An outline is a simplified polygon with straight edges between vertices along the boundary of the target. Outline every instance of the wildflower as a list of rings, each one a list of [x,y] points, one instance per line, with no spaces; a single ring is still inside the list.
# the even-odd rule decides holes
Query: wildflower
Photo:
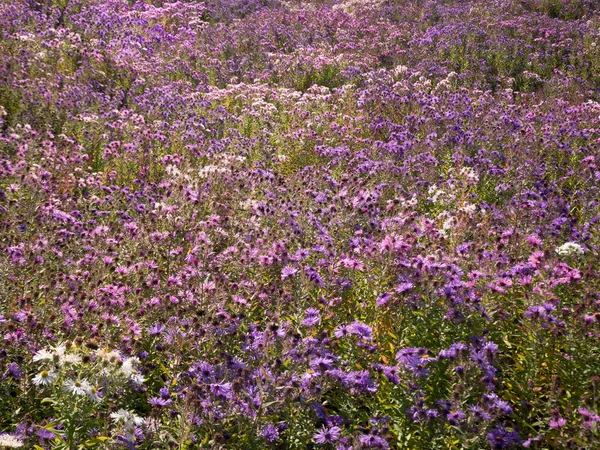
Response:
[[[46,349],[42,349],[33,356],[33,360],[34,362],[47,361],[52,361],[54,357],[54,354]]]
[[[429,374],[429,370],[426,366],[428,360],[425,354],[424,357],[414,356],[401,356],[398,360],[405,368],[409,369],[412,373],[418,377],[425,377]]]
[[[146,423],[144,419],[126,410],[121,408],[116,412],[111,413],[110,416],[114,423],[117,424],[123,423],[126,427],[131,425],[140,426]]]
[[[36,385],[40,385],[44,386],[52,384],[56,379],[58,375],[54,372],[50,371],[43,371],[36,375],[33,379],[33,383]]]
[[[230,399],[232,395],[232,388],[231,383],[223,383],[219,384],[217,383],[213,383],[215,384],[210,384],[210,389],[213,394],[218,397],[221,397],[226,399]]]
[[[567,242],[560,246],[555,249],[556,253],[560,256],[580,256],[584,254],[584,250],[582,246],[575,242]]]
[[[340,439],[341,428],[334,426],[329,428],[325,428],[313,435],[314,441],[318,444],[323,444],[332,443]]]
[[[98,387],[91,387],[88,393],[88,397],[92,402],[99,403],[102,401],[102,396],[101,392]]]
[[[302,323],[304,325],[310,327],[317,325],[320,321],[320,316],[319,318],[320,311],[315,308],[308,308],[305,312],[305,317]]]
[[[390,292],[384,292],[378,296],[376,300],[376,304],[379,306],[383,306],[391,299],[392,295]]]
[[[480,406],[476,405],[473,405],[468,407],[468,409],[472,416],[475,421],[487,421],[491,420],[491,415],[487,412]]]
[[[561,417],[555,417],[557,418],[552,418],[549,422],[549,428],[554,429],[560,429],[564,427],[566,425],[567,421],[565,418]]]
[[[516,444],[520,444],[522,440],[518,433],[514,430],[510,431],[506,430],[503,425],[499,424],[487,434],[490,445],[493,449],[505,449],[511,446]]]
[[[67,379],[64,383],[63,388],[65,391],[75,395],[83,396],[89,394],[91,390],[91,384],[85,380],[75,380]]]
[[[462,411],[458,411],[452,412],[447,415],[447,419],[449,423],[453,425],[457,425],[466,419],[466,414]]]
[[[8,371],[10,375],[11,376],[16,379],[19,379],[23,377],[23,372],[17,363],[12,362],[8,364]]]
[[[56,435],[55,433],[46,428],[41,427],[37,432],[36,435],[42,439],[45,439],[50,440],[55,439]]]
[[[0,447],[7,448],[19,448],[24,446],[24,445],[23,441],[12,435],[5,433],[1,434],[0,435]]]
[[[64,354],[59,357],[59,363],[61,366],[68,365],[72,365],[77,364],[81,362],[81,358],[79,355],[73,354]]]
[[[102,349],[98,349],[95,353],[97,357],[101,359],[104,363],[105,362],[115,363],[120,360],[120,355],[118,351],[114,350]]]
[[[269,442],[273,442],[279,439],[279,432],[277,429],[273,424],[268,424],[262,431],[262,437],[268,441]]]
[[[148,333],[151,335],[158,335],[164,332],[166,328],[163,324],[159,323],[155,323],[155,324],[149,327],[148,329]]]
[[[135,368],[138,363],[139,363],[139,359],[136,357],[131,357],[124,360],[122,365],[120,369],[120,372],[127,377],[132,377],[137,374],[136,368]]]
[[[358,335],[361,339],[368,341],[372,340],[372,328],[367,325],[358,321],[356,321],[348,326],[348,331],[352,334]]]
[[[379,436],[373,435],[361,435],[359,439],[360,443],[366,448],[370,448],[389,449],[389,445],[387,441]]]
[[[282,269],[281,276],[282,279],[286,279],[291,277],[295,275],[298,271],[297,269],[289,266],[287,266]]]

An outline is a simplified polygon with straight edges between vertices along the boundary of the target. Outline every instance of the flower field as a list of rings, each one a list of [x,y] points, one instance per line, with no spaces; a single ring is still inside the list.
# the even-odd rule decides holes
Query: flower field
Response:
[[[338,449],[600,449],[600,3],[594,0],[265,0],[162,1],[158,0],[0,0],[0,448],[73,450],[94,449]]]

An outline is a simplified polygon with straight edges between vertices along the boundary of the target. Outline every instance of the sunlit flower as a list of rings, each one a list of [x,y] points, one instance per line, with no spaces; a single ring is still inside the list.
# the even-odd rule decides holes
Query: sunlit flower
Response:
[[[64,383],[63,387],[65,391],[70,393],[76,395],[84,396],[89,394],[91,390],[91,386],[89,382],[85,380],[75,380],[67,379]]]
[[[584,254],[584,250],[582,246],[575,242],[566,242],[566,243],[556,248],[556,253],[560,256],[580,256]]]
[[[34,362],[45,361],[49,361],[53,360],[54,356],[54,353],[46,349],[43,349],[39,351],[33,356],[33,360]]]
[[[0,435],[0,447],[9,448],[19,448],[24,446],[24,442],[16,437],[12,435],[5,433],[1,434]]]
[[[39,385],[44,386],[52,384],[56,379],[58,375],[54,372],[48,371],[43,371],[38,374],[32,380],[35,385]]]

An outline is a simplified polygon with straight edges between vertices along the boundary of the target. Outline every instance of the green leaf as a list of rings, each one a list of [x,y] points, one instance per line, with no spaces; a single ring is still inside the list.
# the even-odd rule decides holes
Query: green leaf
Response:
[[[88,447],[92,447],[96,445],[106,441],[110,439],[109,437],[104,436],[100,436],[86,441],[78,448],[84,449],[82,448]]]

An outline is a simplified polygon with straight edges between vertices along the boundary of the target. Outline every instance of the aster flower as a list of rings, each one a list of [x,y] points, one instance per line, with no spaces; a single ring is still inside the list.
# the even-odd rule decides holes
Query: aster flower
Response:
[[[388,292],[384,292],[378,296],[376,300],[376,304],[379,306],[383,306],[387,304],[392,297],[392,293]]]
[[[144,419],[122,408],[117,411],[110,414],[111,418],[115,424],[124,424],[127,426],[131,425],[140,426],[146,423]]]
[[[97,403],[101,402],[103,398],[102,394],[100,390],[97,386],[92,386],[89,391],[88,393],[88,397],[90,401]]]
[[[55,438],[56,434],[50,430],[46,428],[42,427],[40,427],[36,433],[38,437],[42,439],[51,440]]]
[[[548,424],[549,428],[554,429],[560,429],[564,427],[568,421],[564,418],[559,416],[551,419]]]
[[[0,435],[0,447],[7,448],[19,448],[24,446],[24,442],[11,434],[3,433],[1,434]]]
[[[426,366],[428,361],[427,359],[419,356],[403,356],[398,360],[405,368],[409,369],[412,373],[418,377],[424,377],[428,376],[430,371]]]
[[[372,328],[365,324],[358,321],[356,321],[348,326],[348,331],[352,334],[359,336],[362,339],[368,341],[372,340],[373,337],[372,332]]]
[[[209,385],[211,391],[215,396],[224,398],[229,399],[232,397],[233,391],[230,383],[215,383]]]
[[[82,359],[79,355],[72,353],[65,353],[59,356],[59,363],[61,366],[68,365],[72,365],[79,364],[82,360]]]
[[[314,434],[313,437],[314,441],[318,444],[322,444],[333,443],[339,440],[341,433],[341,429],[336,426],[325,428],[318,432]]]
[[[368,435],[361,435],[359,438],[359,442],[366,448],[389,449],[389,444],[386,440],[379,436],[370,434]]]
[[[513,430],[510,431],[505,429],[503,425],[499,424],[487,434],[489,445],[494,449],[505,449],[510,447],[514,445],[520,444],[522,440],[518,433]]]
[[[76,395],[83,396],[88,395],[91,391],[91,386],[89,382],[85,380],[78,380],[66,379],[63,385],[63,389],[67,392]]]
[[[42,349],[35,354],[32,359],[34,362],[47,361],[52,361],[54,358],[54,352],[52,352],[47,349]]]
[[[584,254],[584,248],[579,244],[575,242],[566,242],[566,243],[556,248],[555,251],[559,256],[567,256],[565,257],[574,256],[580,256]]]
[[[298,271],[298,269],[288,266],[287,266],[282,269],[281,276],[282,279],[285,279],[293,277]]]
[[[10,376],[16,379],[21,379],[23,376],[23,372],[17,363],[13,362],[12,362],[8,364],[8,372]]]
[[[279,433],[279,432],[277,428],[272,424],[268,424],[262,431],[261,433],[262,437],[268,441],[269,442],[273,442],[280,438]]]
[[[32,381],[36,385],[46,386],[51,384],[55,381],[58,376],[59,375],[55,372],[49,371],[42,371],[34,377]]]
[[[317,325],[320,321],[320,312],[318,309],[314,308],[307,308],[305,312],[305,317],[302,323],[304,325],[310,327]]]

